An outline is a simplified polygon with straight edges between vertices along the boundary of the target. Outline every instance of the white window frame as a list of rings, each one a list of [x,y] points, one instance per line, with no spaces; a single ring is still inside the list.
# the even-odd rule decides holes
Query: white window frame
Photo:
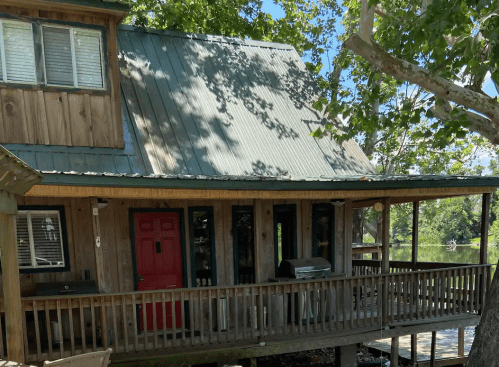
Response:
[[[18,214],[26,215],[27,217],[28,232],[29,238],[29,245],[31,261],[31,266],[19,266],[20,270],[27,269],[62,269],[66,267],[66,258],[64,242],[64,237],[61,220],[61,210],[41,210],[31,209],[29,210],[19,210]],[[62,260],[62,264],[56,265],[37,265],[35,253],[35,246],[32,225],[31,217],[32,213],[41,214],[52,215],[57,214],[58,219],[59,231],[59,241],[61,248]]]
[[[4,83],[15,84],[36,85],[38,84],[36,68],[36,64],[37,64],[35,47],[33,33],[33,22],[25,22],[17,20],[4,19],[0,19],[0,50],[2,65],[2,82]],[[31,40],[33,44],[33,51],[34,49],[33,56],[34,60],[33,64],[34,66],[33,71],[36,79],[32,82],[14,81],[9,81],[7,78],[7,67],[5,54],[3,25],[5,23],[26,23],[30,25],[31,31]]]
[[[43,70],[44,74],[44,79],[47,86],[51,86],[63,88],[80,88],[78,85],[78,79],[76,63],[75,35],[75,32],[79,34],[85,34],[94,36],[98,35],[100,46],[101,75],[103,88],[92,88],[85,86],[82,88],[92,90],[107,90],[105,75],[104,51],[103,42],[102,31],[98,30],[54,24],[48,23],[41,23],[41,31],[42,57],[44,62],[44,66]],[[43,27],[45,26],[54,28],[69,29],[70,31],[70,37],[73,71],[73,81],[74,85],[72,86],[53,84],[49,84],[46,73],[45,60],[45,53],[43,37],[44,36]]]

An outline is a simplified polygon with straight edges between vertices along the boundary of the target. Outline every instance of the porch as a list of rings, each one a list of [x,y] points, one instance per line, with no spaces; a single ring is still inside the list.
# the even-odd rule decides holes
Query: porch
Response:
[[[341,336],[342,343],[353,343],[374,338],[415,333],[450,322],[455,327],[477,324],[483,306],[485,293],[490,284],[491,265],[479,265],[418,263],[418,267],[426,270],[411,270],[412,263],[390,262],[391,274],[379,274],[380,262],[375,260],[353,260],[356,276],[327,279],[248,285],[68,296],[22,298],[23,329],[25,361],[30,363],[70,356],[113,347],[112,363],[168,357],[173,366],[281,353],[285,352],[285,343],[292,342],[297,345],[315,343],[325,340],[331,345],[335,336]],[[4,358],[3,343],[0,347],[0,357]]]

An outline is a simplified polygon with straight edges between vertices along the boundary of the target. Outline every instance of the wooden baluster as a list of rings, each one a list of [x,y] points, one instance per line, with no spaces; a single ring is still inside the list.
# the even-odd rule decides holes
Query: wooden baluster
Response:
[[[409,319],[410,317],[410,309],[411,305],[409,295],[409,281],[408,270],[404,273],[403,284],[403,298],[402,300],[403,304],[402,304],[404,312],[403,313],[403,319],[404,321]]]
[[[399,275],[396,276],[396,291],[397,313],[397,321],[400,321],[399,322],[403,320],[404,312],[404,308],[405,306],[403,301],[404,299],[404,288],[402,272],[399,272]]]
[[[185,309],[185,298],[184,291],[180,291],[180,295],[181,315],[181,328],[182,346],[185,347],[186,345],[186,323],[187,319]],[[218,303],[218,298],[217,301]],[[219,341],[220,343],[220,338]]]
[[[433,300],[435,288],[434,287],[434,280],[435,280],[433,271],[430,271],[429,275],[428,284],[428,318],[431,318],[433,315],[433,310],[434,304]]]
[[[343,282],[344,281],[336,281],[335,284],[335,293],[336,297],[335,304],[335,324],[336,330],[339,330],[340,326],[340,322],[341,308],[342,310],[340,299],[340,295],[345,293],[340,291],[342,289],[341,286]]]
[[[92,335],[92,341],[93,351],[95,352],[97,348],[97,335],[96,326],[95,307],[95,299],[92,297],[90,297],[91,309],[91,315]]]
[[[463,311],[463,307],[464,297],[463,292],[464,288],[463,279],[463,270],[461,267],[459,270],[458,289],[458,301],[459,299],[458,306],[458,313],[462,313]]]
[[[121,301],[122,303],[122,328],[124,337],[125,351],[127,354],[129,351],[128,330],[127,317],[127,312],[126,307],[127,303],[126,299],[126,295],[122,295]]]
[[[489,267],[483,268],[484,272],[483,270],[484,277],[483,277],[481,293],[482,294],[481,311],[482,312],[484,308],[485,305],[486,295],[488,291],[488,285],[490,274],[489,272],[490,268],[491,267]]]
[[[452,288],[451,289],[452,277],[452,272],[449,270],[447,270],[446,273],[446,281],[447,287],[446,296],[445,301],[446,299],[446,315],[450,315],[451,311],[452,298],[451,294]]]
[[[45,311],[46,325],[48,341],[48,347],[49,351],[48,354],[49,360],[53,360],[52,347],[53,343],[52,338],[51,326],[50,319],[50,314],[48,304],[48,300],[45,300]]]
[[[99,298],[100,304],[100,316],[102,328],[101,331],[101,338],[104,349],[107,349],[109,345],[109,339],[108,341],[109,333],[107,322],[107,314],[106,309],[105,300],[104,296]]]
[[[295,316],[296,312],[296,302],[295,297],[297,296],[295,284],[291,284],[291,292],[290,296],[291,308],[291,334],[294,335],[295,333],[295,326],[296,320]]]
[[[157,322],[157,314],[156,303],[155,298],[156,300],[156,294],[152,292],[151,297],[152,306],[153,320],[153,331],[154,349],[157,350],[158,348],[158,341]]]
[[[86,353],[87,348],[86,347],[86,340],[85,323],[84,318],[83,301],[81,297],[79,299],[79,310],[80,328],[82,343],[82,347],[83,353]]]
[[[67,301],[68,308],[69,328],[70,337],[71,349],[71,356],[75,356],[75,341],[74,332],[73,317],[73,313],[72,300],[70,297]]]
[[[22,309],[21,316],[22,321],[23,333],[24,355],[25,360],[29,354],[28,334],[27,329],[26,316],[26,312],[23,307]],[[61,334],[61,345],[63,341],[62,333]]]
[[[228,344],[231,340],[230,339],[230,326],[231,328],[230,320],[231,316],[230,318],[230,289],[225,289],[226,309],[225,317],[226,319],[226,340]]]
[[[408,284],[408,289],[409,295],[408,293],[409,299],[409,320],[413,320],[414,319],[414,315],[413,310],[415,310],[415,299],[416,301],[415,294],[416,290],[415,275],[412,271],[410,274],[410,280]]]
[[[212,304],[213,306],[212,290],[210,289],[208,289],[208,317],[209,323],[208,328],[209,326],[208,334],[209,332],[209,343],[211,344],[213,341],[213,326],[214,328],[213,321],[213,309]]]
[[[134,342],[135,351],[137,352],[139,351],[138,346],[138,332],[137,313],[137,304],[136,295],[134,292],[132,295],[132,306],[133,318],[132,322],[133,322]]]
[[[56,303],[57,315],[57,322],[60,341],[59,345],[60,353],[60,358],[64,358],[64,353],[62,325],[62,321],[61,310],[60,299],[57,299]]]
[[[464,307],[463,309],[464,313],[470,312],[469,311],[469,299],[470,301],[469,294],[469,268],[465,268],[464,270],[463,289],[464,297],[463,295],[464,301]]]
[[[354,292],[355,296],[355,306],[356,306],[353,314],[352,315],[352,324],[353,326],[355,320],[355,327],[359,328],[359,318],[361,310],[361,288],[359,284],[361,279],[357,279],[352,281],[352,288]],[[355,314],[355,319],[354,317]]]
[[[342,298],[343,306],[343,329],[345,330],[347,327],[347,320],[348,310],[347,308],[350,303],[350,305],[352,304],[352,300],[347,299],[347,291],[348,293],[347,286],[347,281],[346,279],[342,279],[342,290],[343,300]]]
[[[320,308],[321,324],[322,322],[321,328],[323,332],[326,330],[326,320],[327,316],[326,309],[326,302],[327,288],[326,288],[329,282],[323,281],[321,281],[320,286],[320,291],[319,289],[320,295]]]
[[[268,335],[272,335],[273,334],[272,315],[272,295],[273,297],[271,290],[272,286],[268,285],[266,288],[267,292],[267,317],[268,331]],[[277,295],[276,297],[276,303],[277,301]]]
[[[446,273],[448,273],[444,270],[445,271],[440,271],[440,284],[439,288],[440,296],[440,310],[439,314],[441,318],[444,315],[445,311],[445,293],[447,288],[446,281]]]
[[[350,300],[349,298],[350,310],[350,328],[354,328],[354,311],[355,313],[354,306],[357,306],[358,309],[358,305],[355,305],[355,297],[358,296],[354,294],[354,282],[351,278],[348,281]]]
[[[238,289],[234,287],[234,313],[235,317],[234,321],[235,339],[235,341],[239,340],[239,296]],[[243,311],[243,318],[244,316],[244,309]]]
[[[191,346],[194,346],[195,342],[195,322],[196,318],[195,309],[192,297],[193,291],[189,291],[188,293],[189,297],[188,296],[189,310],[189,317],[191,340]]]
[[[480,312],[481,295],[480,292],[480,280],[482,277],[482,269],[484,269],[480,266],[475,267],[475,305],[476,303],[475,312],[478,313]]]
[[[387,286],[388,292],[388,300],[390,307],[390,316],[392,324],[395,320],[396,312],[396,304],[395,300],[396,286],[395,284],[396,280],[395,276],[392,274],[388,275],[386,275],[385,278],[388,282]]]
[[[264,293],[261,285],[259,288],[259,311],[258,309],[260,328],[260,337],[263,338],[265,334],[265,327],[264,308]]]
[[[334,306],[335,302],[335,297],[333,291],[333,281],[329,279],[328,284],[328,300],[327,304],[328,314],[329,327],[329,331],[333,331],[333,320],[335,307]]]
[[[177,347],[177,328],[176,307],[176,292],[171,292],[171,299],[170,306],[171,304],[172,322],[172,344],[173,348]],[[181,324],[180,327],[182,325],[182,321],[181,320]]]
[[[147,306],[146,294],[142,293],[141,295],[141,299],[142,303],[141,304],[142,314],[142,318],[143,330],[142,330],[144,338],[144,343],[143,350],[148,350],[148,334],[147,317],[148,319],[147,313],[147,309],[146,304]]]
[[[217,288],[216,295],[216,300],[217,320],[217,337],[218,343],[221,343],[221,335],[222,315],[220,303],[220,290],[221,289]]]
[[[304,295],[306,296],[305,292],[302,291],[302,284],[297,284],[298,292],[298,305],[297,303],[298,311],[297,319],[298,325],[298,331],[300,335],[303,331],[303,323],[304,317],[303,319],[304,313],[304,306],[305,308],[304,302],[306,302],[304,298],[303,299]],[[306,317],[305,320],[306,322]]]
[[[376,283],[377,278],[371,275],[370,278],[370,326],[374,325],[375,307],[376,298],[376,294],[377,290]]]
[[[111,296],[111,310],[113,327],[114,339],[114,348],[113,348],[115,353],[120,353],[119,340],[118,327],[117,318],[116,307],[115,296]]]
[[[163,348],[168,348],[167,327],[166,304],[166,294],[163,290],[163,292],[161,292],[161,302],[162,320],[163,340]]]
[[[38,313],[37,301],[35,299],[33,302],[33,313],[34,317],[35,335],[36,340],[37,356],[37,360],[41,362],[41,349],[40,330],[40,326],[39,322]],[[0,358],[4,360],[3,332],[1,322],[0,325]]]
[[[200,335],[200,341],[201,345],[204,345],[205,340],[204,329],[204,319],[203,306],[205,303],[203,297],[203,293],[205,293],[204,289],[199,289],[198,294],[198,311],[197,313],[199,317]]]
[[[423,272],[419,274],[421,274],[422,280],[422,318],[426,318],[427,316],[427,302],[428,298],[427,279],[427,272]]]
[[[313,321],[314,323],[313,325],[313,329],[315,333],[317,332],[318,318],[318,283],[314,281],[313,286],[311,301],[312,303]]]
[[[247,305],[247,295],[246,293],[247,289],[245,288],[242,289],[243,295],[242,294],[243,306],[242,314],[243,328],[243,340],[247,338],[247,329],[248,319],[247,314],[248,310]]]
[[[475,312],[475,294],[474,285],[475,271],[475,267],[471,267],[470,269],[469,286],[470,299],[469,312],[471,313]]]
[[[311,323],[310,316],[311,304],[310,283],[306,283],[305,290],[305,312],[304,310],[306,317],[306,333],[310,333],[310,321]]]
[[[287,332],[287,323],[288,317],[287,317],[289,310],[289,306],[287,292],[286,288],[287,289],[286,285],[283,284],[278,287],[280,287],[282,292],[283,306],[283,317],[281,321],[282,323],[282,333],[284,336]]]

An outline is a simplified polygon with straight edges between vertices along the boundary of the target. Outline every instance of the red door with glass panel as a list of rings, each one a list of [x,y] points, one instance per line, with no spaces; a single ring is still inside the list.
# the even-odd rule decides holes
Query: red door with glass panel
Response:
[[[181,248],[179,214],[175,212],[135,212],[133,216],[134,224],[138,286],[138,291],[179,288],[183,286],[182,252]],[[153,330],[153,307],[151,303],[146,304],[147,330]],[[156,306],[156,321],[158,330],[163,328],[163,320],[162,303],[158,302]],[[166,303],[166,328],[172,328],[172,314],[171,303]],[[181,306],[179,300],[175,304],[176,326],[181,327]],[[140,318],[141,328],[144,329],[143,320],[143,311],[141,307]]]

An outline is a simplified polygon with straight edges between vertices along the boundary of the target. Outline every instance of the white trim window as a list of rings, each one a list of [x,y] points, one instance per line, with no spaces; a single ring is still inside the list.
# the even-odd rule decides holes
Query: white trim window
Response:
[[[18,255],[19,265],[20,269],[65,268],[64,245],[60,214],[59,210],[19,210],[17,217],[17,235]]]
[[[45,70],[45,77],[47,85],[56,86],[66,86],[79,88],[100,89],[104,89],[104,75],[102,37],[102,32],[97,30],[84,29],[44,24],[42,27]]]
[[[0,80],[4,82],[27,84],[36,84],[35,50],[34,45],[32,23],[9,20],[0,20],[0,53],[1,55]]]

